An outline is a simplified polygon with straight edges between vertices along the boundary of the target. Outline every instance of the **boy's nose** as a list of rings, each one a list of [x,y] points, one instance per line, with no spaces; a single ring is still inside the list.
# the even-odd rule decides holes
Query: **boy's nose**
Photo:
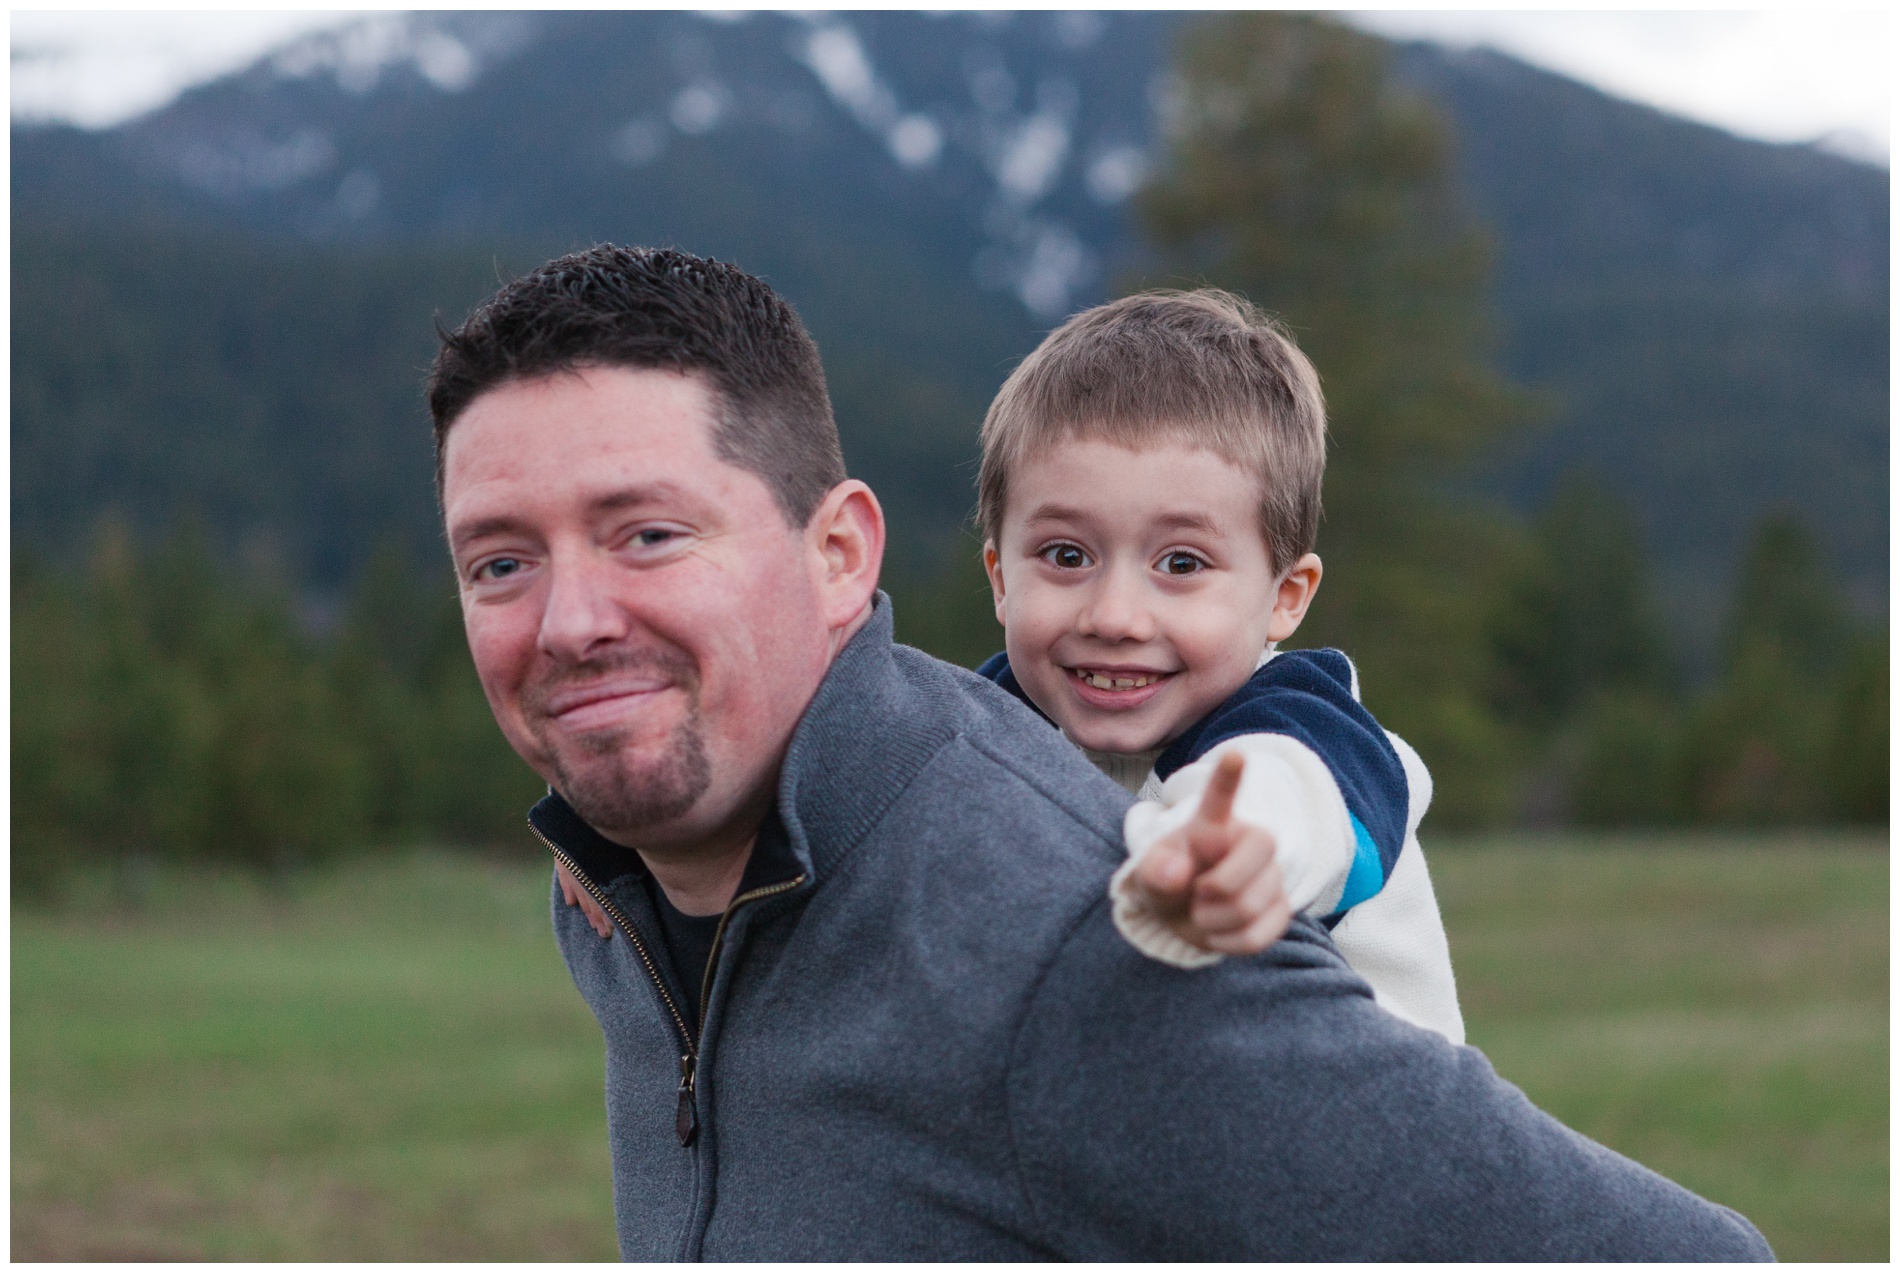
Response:
[[[1154,619],[1139,582],[1125,570],[1111,569],[1101,573],[1078,617],[1078,631],[1083,635],[1110,641],[1147,641],[1155,635]]]

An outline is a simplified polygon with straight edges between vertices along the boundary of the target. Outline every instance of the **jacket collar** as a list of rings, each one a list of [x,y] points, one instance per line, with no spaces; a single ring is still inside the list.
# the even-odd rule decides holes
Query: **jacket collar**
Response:
[[[814,883],[835,868],[893,804],[929,760],[953,736],[950,705],[928,703],[899,672],[891,600],[881,590],[875,595],[871,617],[838,654],[796,727],[780,770],[777,809],[785,837],[762,835],[745,875],[748,883],[803,873]],[[622,875],[647,873],[637,853],[602,836],[552,790],[528,814],[533,829],[568,853],[588,876],[604,886]]]
[[[780,774],[779,809],[792,851],[817,881],[836,868],[897,800],[934,755],[954,736],[955,705],[937,699],[898,668],[901,659],[925,659],[920,653],[895,645],[891,598],[879,590],[870,619],[837,656],[795,731]]]

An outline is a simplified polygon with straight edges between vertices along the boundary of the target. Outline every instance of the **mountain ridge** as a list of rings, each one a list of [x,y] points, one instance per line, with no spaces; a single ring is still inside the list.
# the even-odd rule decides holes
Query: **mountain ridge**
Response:
[[[918,563],[954,544],[967,504],[975,422],[1003,374],[1063,312],[1102,298],[1143,259],[1128,201],[1165,133],[1174,14],[919,15],[877,12],[804,18],[765,13],[741,21],[652,13],[386,15],[346,32],[314,36],[141,119],[101,133],[14,127],[15,249],[48,253],[47,270],[16,270],[15,314],[58,307],[84,271],[33,227],[90,224],[114,234],[243,236],[351,259],[498,255],[520,263],[601,238],[672,243],[757,268],[796,301],[825,350],[849,458],[886,497]],[[1638,507],[1686,640],[1705,643],[1742,539],[1761,511],[1788,503],[1813,520],[1864,610],[1885,608],[1887,173],[1809,148],[1752,142],[1619,100],[1497,54],[1394,45],[1394,69],[1453,121],[1466,196],[1494,230],[1500,363],[1520,380],[1558,395],[1559,412],[1491,468],[1482,489],[1528,509],[1568,468],[1593,468]],[[16,333],[14,522],[30,542],[71,536],[47,493],[74,489],[94,509],[132,480],[123,472],[61,470],[59,413],[137,414],[127,401],[59,399]],[[413,427],[414,396],[389,406],[361,444]],[[452,287],[438,280],[438,304],[467,304],[479,270]],[[327,556],[321,574],[348,572],[369,546]]]

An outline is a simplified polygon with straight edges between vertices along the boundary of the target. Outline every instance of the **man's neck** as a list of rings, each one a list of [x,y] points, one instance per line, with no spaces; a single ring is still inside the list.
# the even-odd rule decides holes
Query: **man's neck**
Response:
[[[839,654],[850,641],[868,622],[875,608],[875,599],[867,602],[858,614],[831,635],[827,660],[827,670],[836,660]]]
[[[641,857],[674,907],[690,917],[722,913],[736,894],[757,839],[756,826],[751,835],[724,846],[715,846],[709,852],[703,847],[691,856],[675,858],[641,852]]]

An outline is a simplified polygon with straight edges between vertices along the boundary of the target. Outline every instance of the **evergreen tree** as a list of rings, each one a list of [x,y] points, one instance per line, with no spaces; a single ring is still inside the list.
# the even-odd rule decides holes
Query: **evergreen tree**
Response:
[[[400,542],[392,539],[377,549],[359,581],[333,656],[332,673],[356,734],[371,760],[372,826],[385,839],[436,838],[468,843],[503,842],[520,837],[526,810],[544,789],[541,780],[520,761],[497,729],[468,654],[455,580],[443,566],[416,566]]]
[[[1622,693],[1670,698],[1676,685],[1639,530],[1626,506],[1591,478],[1575,474],[1561,484],[1537,520],[1521,564],[1501,596],[1495,630],[1499,677],[1493,699],[1506,717],[1545,728],[1560,723],[1602,693]]]
[[[1890,820],[1890,651],[1888,633],[1884,630],[1863,636],[1851,649],[1835,696],[1827,777],[1835,814],[1851,822],[1882,825]]]
[[[1436,776],[1440,818],[1466,822],[1503,815],[1512,797],[1513,749],[1485,694],[1493,676],[1487,624],[1511,529],[1500,519],[1448,499],[1445,478],[1482,442],[1496,437],[1526,409],[1489,369],[1485,309],[1488,248],[1456,197],[1448,129],[1431,107],[1393,82],[1382,42],[1326,20],[1283,13],[1234,13],[1211,18],[1185,32],[1167,113],[1168,157],[1139,207],[1165,269],[1147,282],[1207,282],[1230,288],[1283,317],[1319,370],[1328,399],[1333,439],[1320,550],[1328,568],[1324,586],[1301,641],[1340,644],[1361,662],[1369,705],[1429,758]]]
[[[1830,757],[1843,739],[1872,732],[1844,725],[1839,675],[1851,635],[1846,607],[1808,529],[1786,514],[1766,517],[1756,531],[1734,591],[1721,679],[1693,714],[1685,744],[1683,779],[1691,809],[1700,820],[1754,824],[1825,821],[1839,815],[1830,777]]]
[[[1773,661],[1807,683],[1824,681],[1837,669],[1851,637],[1846,604],[1809,528],[1793,514],[1779,513],[1766,516],[1756,529],[1738,582],[1726,634],[1726,661],[1729,671],[1751,659]]]

